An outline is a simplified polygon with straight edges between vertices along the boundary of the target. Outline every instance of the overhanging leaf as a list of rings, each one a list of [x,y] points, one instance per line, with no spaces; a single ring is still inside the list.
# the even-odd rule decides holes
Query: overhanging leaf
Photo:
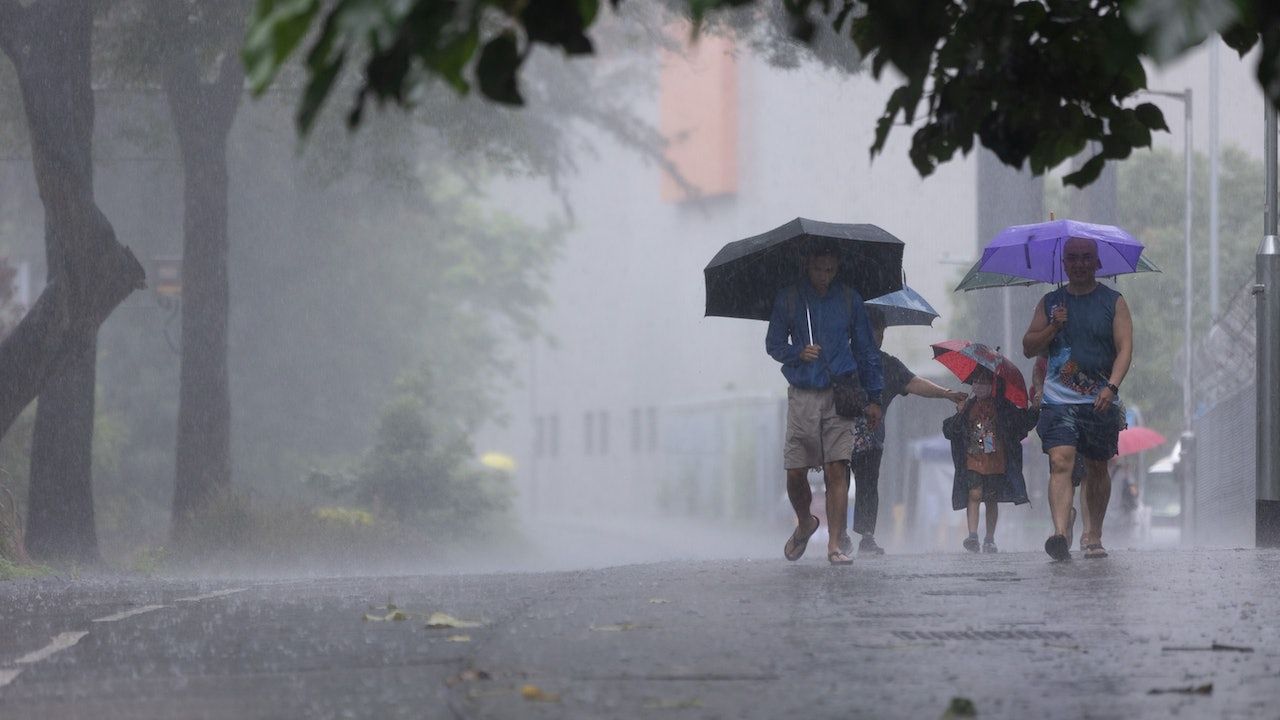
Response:
[[[481,91],[485,96],[495,101],[512,105],[523,105],[523,99],[519,93],[517,75],[522,63],[515,34],[507,32],[489,41],[485,46],[478,61],[476,71]]]
[[[269,86],[288,56],[292,54],[306,34],[320,8],[319,0],[259,0],[252,14],[241,57],[245,67],[246,77],[253,93],[258,96]]]

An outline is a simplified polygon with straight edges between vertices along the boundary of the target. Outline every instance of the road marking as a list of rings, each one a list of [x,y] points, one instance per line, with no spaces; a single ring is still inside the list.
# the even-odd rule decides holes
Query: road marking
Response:
[[[15,660],[13,664],[31,664],[47,658],[60,651],[71,647],[78,643],[80,639],[89,634],[87,631],[75,631],[71,632],[63,632],[54,637],[48,645],[41,649],[27,654]]]
[[[91,620],[96,623],[103,622],[112,622],[167,607],[166,605],[147,605],[100,618]]]
[[[76,645],[84,636],[89,635],[88,631],[61,632],[45,647],[21,657],[14,661],[15,666],[35,663],[45,659],[60,651]],[[168,607],[168,605],[147,605],[119,612],[105,617],[94,619],[90,622],[99,623],[112,622]],[[248,588],[234,588],[221,590],[190,597],[180,598],[174,602],[195,602],[242,592]],[[13,682],[22,672],[24,668],[0,668],[0,689]]]
[[[54,637],[50,643],[45,647],[27,654],[15,660],[14,665],[23,665],[35,663],[45,659],[60,651],[71,647],[78,643],[83,637],[90,634],[86,631],[62,632]],[[22,673],[23,668],[0,668],[0,687],[7,686]]]
[[[211,592],[194,596],[175,599],[175,602],[194,602],[219,597],[225,596],[245,591],[249,588],[235,588]]]

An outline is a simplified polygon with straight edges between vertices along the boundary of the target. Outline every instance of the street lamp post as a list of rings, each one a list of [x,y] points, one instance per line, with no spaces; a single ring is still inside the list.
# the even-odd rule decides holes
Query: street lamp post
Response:
[[[1195,520],[1194,513],[1195,441],[1192,425],[1193,400],[1192,395],[1192,298],[1193,276],[1192,247],[1193,197],[1193,177],[1192,90],[1187,88],[1181,92],[1146,90],[1147,94],[1167,97],[1181,101],[1185,110],[1184,142],[1185,180],[1184,195],[1184,289],[1183,346],[1184,362],[1182,382],[1183,400],[1183,432],[1181,438],[1181,450],[1179,463],[1183,481],[1182,516],[1183,542],[1187,542],[1192,534]]]
[[[1277,120],[1276,109],[1270,100],[1265,100],[1265,200],[1264,237],[1256,255],[1256,282],[1252,289],[1256,299],[1256,474],[1256,516],[1255,539],[1257,547],[1280,547],[1280,449],[1276,445],[1280,430],[1280,352],[1276,345],[1280,342],[1280,242],[1277,238]]]

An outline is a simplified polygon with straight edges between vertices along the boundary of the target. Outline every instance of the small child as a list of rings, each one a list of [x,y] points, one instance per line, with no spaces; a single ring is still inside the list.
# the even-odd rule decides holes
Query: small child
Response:
[[[955,414],[943,422],[943,434],[951,443],[955,474],[953,484],[953,510],[967,510],[968,536],[962,545],[970,552],[979,553],[978,526],[980,504],[986,503],[986,534],[981,547],[981,552],[998,553],[994,538],[998,517],[998,502],[1029,503],[1022,469],[1022,440],[1035,425],[1039,415],[1038,408],[1020,409],[1005,397],[1003,381],[997,380],[987,368],[978,366],[965,381],[972,386],[972,393]]]

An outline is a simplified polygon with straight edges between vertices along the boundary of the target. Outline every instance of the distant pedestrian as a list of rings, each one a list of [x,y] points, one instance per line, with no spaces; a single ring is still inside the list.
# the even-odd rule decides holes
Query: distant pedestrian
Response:
[[[863,413],[870,428],[878,428],[882,417],[881,395],[884,384],[879,355],[859,292],[834,280],[839,269],[839,255],[834,245],[822,245],[812,250],[806,262],[807,281],[782,290],[775,300],[766,337],[767,353],[782,364],[782,373],[789,383],[787,426],[784,453],[788,497],[796,514],[797,526],[783,548],[787,560],[799,560],[820,523],[810,512],[812,493],[807,478],[809,468],[821,468],[825,477],[827,518],[843,522],[847,512],[848,460],[852,453],[853,419],[837,415],[832,384],[836,377],[857,377],[866,398]],[[853,561],[839,546],[840,532],[828,532],[828,559],[831,564],[847,565]]]
[[[1139,505],[1139,489],[1137,476],[1130,462],[1121,458],[1114,458],[1112,462],[1111,475],[1115,489],[1119,492],[1118,517],[1122,535],[1132,540],[1136,535],[1137,521],[1137,513]]]
[[[962,547],[971,552],[997,553],[995,534],[999,516],[998,503],[1024,504],[1029,502],[1024,476],[1021,441],[1034,426],[1039,413],[1035,408],[1020,409],[1005,396],[1003,380],[984,367],[978,365],[968,379],[973,392],[960,406],[956,414],[943,421],[943,434],[951,443],[954,471],[952,499],[953,510],[966,510],[968,533]],[[979,514],[982,503],[986,506],[986,532],[980,548],[978,538]]]
[[[1045,541],[1045,551],[1056,560],[1070,559],[1070,514],[1074,496],[1071,474],[1078,453],[1084,456],[1087,473],[1083,483],[1087,518],[1081,540],[1085,558],[1104,558],[1108,555],[1101,542],[1103,524],[1112,489],[1106,462],[1116,455],[1123,416],[1115,403],[1132,358],[1132,319],[1122,294],[1099,283],[1094,275],[1100,266],[1096,241],[1073,237],[1063,244],[1062,263],[1069,284],[1046,294],[1037,305],[1023,341],[1023,352],[1028,359],[1044,354],[1049,358],[1044,394],[1037,430],[1050,463],[1049,503],[1055,532]]]
[[[885,553],[875,540],[878,511],[878,483],[886,436],[884,421],[874,430],[867,429],[866,422],[855,421],[855,447],[851,460],[852,475],[855,486],[853,517],[853,532],[861,536],[857,553],[878,555]],[[898,396],[915,395],[926,398],[947,399],[958,405],[967,399],[966,393],[946,388],[913,373],[902,361],[880,349],[879,356],[884,375],[883,410],[886,415],[892,401]],[[877,349],[882,347],[887,324],[884,312],[876,307],[868,305],[867,310]],[[839,529],[841,550],[847,554],[853,553],[853,544],[845,525]]]

